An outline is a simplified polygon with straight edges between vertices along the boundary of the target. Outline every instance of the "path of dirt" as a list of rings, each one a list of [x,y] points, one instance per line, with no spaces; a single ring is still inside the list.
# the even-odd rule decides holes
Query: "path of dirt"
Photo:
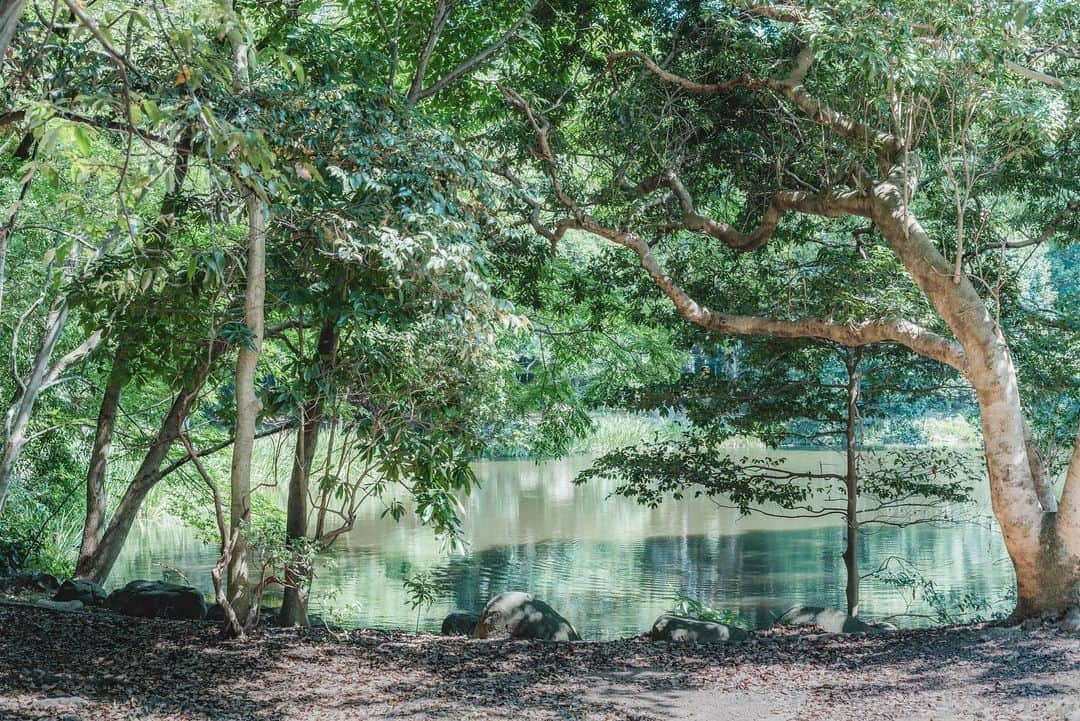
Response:
[[[355,631],[335,637],[324,632],[266,631],[244,641],[220,642],[213,625],[136,619],[104,613],[64,613],[18,605],[0,605],[0,719],[7,721],[104,721],[361,720],[395,721],[493,719],[505,720],[756,721],[767,719],[1037,719],[1041,721],[1080,721],[1080,639],[1047,627],[1031,630],[972,627],[861,637],[768,637],[732,646],[672,646],[639,640],[566,644],[477,641],[378,631]]]

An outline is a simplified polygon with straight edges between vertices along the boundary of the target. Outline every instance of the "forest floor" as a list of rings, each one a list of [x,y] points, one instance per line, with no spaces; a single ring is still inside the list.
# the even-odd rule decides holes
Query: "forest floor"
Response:
[[[222,641],[211,624],[137,619],[105,613],[67,613],[5,603],[0,606],[0,718],[6,721],[221,720],[430,720],[509,719],[528,721],[578,719],[733,721],[773,719],[1037,719],[1041,721],[1080,721],[1080,639],[1049,627],[1030,629],[972,626],[868,636],[765,636],[743,644],[703,646],[656,644],[642,639],[565,644],[513,641],[480,641],[370,630],[341,633],[266,630],[241,641]]]

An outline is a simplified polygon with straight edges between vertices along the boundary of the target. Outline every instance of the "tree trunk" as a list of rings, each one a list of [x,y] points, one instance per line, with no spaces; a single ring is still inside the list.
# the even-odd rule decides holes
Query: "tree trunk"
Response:
[[[214,341],[211,346],[208,357],[196,371],[194,377],[179,391],[164,418],[157,434],[120,501],[99,542],[93,550],[85,553],[80,549],[74,576],[91,580],[101,584],[105,583],[126,540],[143,502],[150,491],[166,474],[161,468],[178,436],[186,417],[192,400],[204,384],[216,361],[228,347],[223,341]]]
[[[227,569],[227,594],[236,616],[242,619],[247,618],[252,602],[248,576],[247,542],[245,528],[250,520],[251,467],[257,421],[262,405],[255,391],[255,372],[261,352],[264,330],[265,275],[265,229],[262,204],[253,191],[249,191],[245,201],[249,225],[247,261],[247,281],[245,295],[245,323],[251,333],[249,344],[241,347],[236,364],[236,425],[231,468],[230,533],[239,532]]]
[[[29,375],[17,381],[23,386],[16,391],[6,415],[6,436],[0,461],[0,515],[2,513],[16,465],[28,439],[27,432],[36,401],[42,391],[46,376],[50,370],[50,360],[62,333],[68,315],[69,307],[65,299],[59,303],[49,314],[46,320],[43,339],[31,367]]]
[[[230,536],[235,538],[227,568],[227,598],[236,618],[248,619],[252,600],[248,576],[246,526],[250,520],[251,467],[257,422],[262,405],[255,391],[255,374],[262,347],[264,332],[265,274],[265,226],[264,207],[254,188],[241,182],[248,225],[244,321],[251,334],[250,342],[240,348],[236,364],[235,396],[236,400],[236,425],[231,468]],[[222,0],[223,7],[235,26],[227,34],[232,45],[234,90],[239,94],[246,92],[250,83],[249,48],[232,0]],[[225,634],[241,635],[244,628],[234,628],[234,623],[226,623]]]
[[[0,62],[2,62],[7,50],[7,48],[17,29],[20,19],[25,0],[0,0]]]
[[[308,531],[308,509],[307,505],[308,483],[321,421],[322,403],[321,399],[302,408],[301,424],[297,434],[296,451],[289,485],[286,527],[286,546],[294,550],[299,542],[306,539]],[[279,616],[279,623],[283,626],[308,626],[307,604],[308,598],[308,589],[311,573],[305,564],[291,563],[285,568],[285,584],[283,600]]]
[[[302,408],[301,426],[297,435],[296,451],[289,487],[286,534],[286,545],[290,547],[307,538],[309,509],[307,504],[310,475],[318,442],[328,392],[314,387],[311,391],[316,397]],[[286,585],[279,619],[282,626],[308,626],[307,606],[308,592],[312,578],[312,569],[304,565],[290,566],[286,569]],[[327,377],[337,350],[336,318],[324,323],[318,340],[317,357],[319,376],[325,384],[330,381]]]
[[[845,361],[848,375],[847,388],[846,423],[845,445],[846,451],[846,545],[844,555],[846,574],[846,591],[847,615],[854,617],[859,614],[859,591],[858,544],[859,530],[858,507],[858,460],[856,450],[857,435],[858,401],[861,389],[861,375],[858,369],[862,353],[860,348],[854,348]]]
[[[966,374],[975,391],[979,407],[993,509],[1016,573],[1017,597],[1016,616],[1023,617],[1059,612],[1075,602],[1074,595],[1080,576],[1080,524],[1060,523],[1054,514],[1044,512],[1037,490],[1026,443],[1025,425],[1014,362],[1002,332],[967,276],[957,276],[905,204],[904,181],[895,178],[905,172],[901,169],[873,189],[873,220],[910,273],[964,348],[967,363]]]
[[[99,409],[95,436],[86,478],[86,505],[85,518],[78,559],[89,557],[95,554],[102,537],[106,508],[105,479],[108,461],[122,389],[127,377],[127,362],[124,345],[117,348]]]
[[[136,517],[146,496],[161,478],[160,468],[177,436],[186,413],[187,403],[185,390],[181,392],[174,401],[159,431],[119,503],[101,539],[92,550],[84,553],[81,548],[74,576],[102,584],[106,581],[125,542]]]

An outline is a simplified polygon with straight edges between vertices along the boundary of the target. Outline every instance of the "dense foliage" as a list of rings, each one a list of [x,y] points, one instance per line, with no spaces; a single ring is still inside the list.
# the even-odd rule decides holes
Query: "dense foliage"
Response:
[[[615,409],[677,419],[683,435],[615,450],[585,475],[620,478],[619,492],[655,506],[667,495],[721,497],[744,512],[764,504],[813,510],[838,487],[854,498],[856,476],[878,510],[966,498],[976,473],[943,449],[910,450],[854,468],[855,455],[878,443],[935,444],[920,418],[964,419],[983,428],[994,507],[1003,526],[1031,530],[1010,543],[1024,604],[1055,606],[1063,596],[1024,575],[1054,578],[1080,553],[1080,492],[1058,494],[1055,473],[1080,487],[1080,357],[1078,305],[1080,14],[1070,2],[811,2],[773,6],[711,1],[195,0],[25,2],[0,17],[0,338],[10,348],[0,473],[0,561],[106,580],[135,519],[151,505],[174,509],[215,537],[223,555],[215,574],[234,634],[258,616],[243,566],[247,548],[263,561],[254,595],[270,580],[287,585],[284,621],[302,623],[314,556],[352,529],[365,503],[398,520],[411,513],[453,543],[460,531],[459,500],[476,486],[471,461],[488,454],[559,455],[593,430],[593,413]],[[727,448],[746,439],[774,448],[814,442],[849,451],[848,474],[789,474],[780,455],[741,459]],[[283,487],[287,509],[267,503],[260,485]],[[1062,499],[1053,544],[1038,535]],[[251,450],[274,459],[274,474],[262,479]]]

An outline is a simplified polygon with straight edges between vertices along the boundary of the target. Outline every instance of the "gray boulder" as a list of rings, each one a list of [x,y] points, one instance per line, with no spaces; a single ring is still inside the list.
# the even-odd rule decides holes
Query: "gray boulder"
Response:
[[[870,623],[856,617],[849,616],[843,611],[836,609],[796,605],[777,618],[775,625],[799,627],[816,627],[827,633],[837,634],[862,633],[877,633],[897,630],[894,625],[886,623]]]
[[[818,614],[828,610],[822,607],[814,607],[810,606],[796,605],[789,609],[775,621],[775,625],[799,627],[806,626],[815,626]]]
[[[71,612],[81,611],[85,609],[85,604],[81,601],[77,600],[63,601],[58,601],[47,599],[38,599],[34,605],[40,607],[56,611]]]
[[[524,592],[514,591],[500,594],[491,599],[484,608],[472,633],[472,637],[481,639],[494,638],[532,639],[554,641],[581,641],[575,627],[547,604]]]
[[[478,614],[464,611],[454,611],[447,616],[443,621],[441,627],[441,634],[445,636],[471,636],[480,618]]]
[[[87,606],[100,606],[106,603],[107,597],[105,589],[95,582],[83,579],[71,579],[63,583],[53,597],[54,601],[64,602],[69,601],[80,601]]]
[[[655,641],[689,642],[698,643],[720,643],[746,640],[749,636],[747,632],[740,628],[724,624],[664,614],[655,621],[648,635],[650,640]]]
[[[53,575],[39,571],[26,569],[4,579],[0,583],[9,593],[24,593],[24,592],[53,594],[59,589],[60,583]]]
[[[110,609],[126,615],[150,618],[162,618],[200,620],[207,616],[207,606],[201,594],[194,587],[176,585],[160,581],[136,580],[109,595],[107,605]]]

